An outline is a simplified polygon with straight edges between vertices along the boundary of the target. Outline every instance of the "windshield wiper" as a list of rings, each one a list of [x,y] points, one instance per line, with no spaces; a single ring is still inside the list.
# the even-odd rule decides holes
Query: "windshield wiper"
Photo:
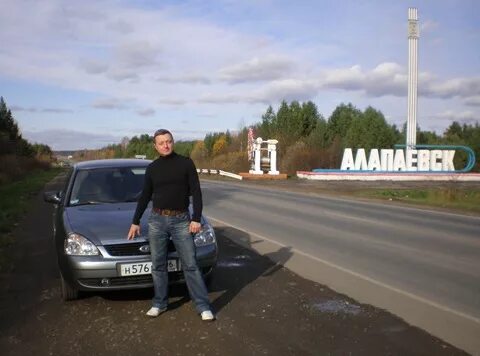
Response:
[[[118,201],[114,200],[110,200],[112,201],[85,201],[73,204],[70,205],[73,206],[90,205],[108,204],[114,203],[118,203]]]
[[[75,206],[88,205],[94,205],[101,204],[104,202],[96,201],[83,201],[85,202],[74,203],[76,204],[71,204],[71,206]]]

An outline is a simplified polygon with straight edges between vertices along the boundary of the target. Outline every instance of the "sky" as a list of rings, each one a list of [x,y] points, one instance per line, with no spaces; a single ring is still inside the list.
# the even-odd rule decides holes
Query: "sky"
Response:
[[[387,0],[322,0],[312,1],[240,0],[142,1],[100,0],[67,1],[55,0],[0,0],[0,91],[27,141],[47,144],[54,150],[94,149],[121,142],[122,138],[152,133],[161,127],[171,130],[177,140],[203,139],[207,133],[239,129],[259,122],[270,104],[276,111],[282,100],[313,101],[326,119],[340,103],[350,103],[362,110],[370,106],[383,112],[388,123],[402,126],[406,121],[407,110],[408,46],[407,29],[408,7],[418,7],[420,34],[418,46],[419,90],[417,122],[421,129],[442,133],[454,121],[467,124],[480,123],[480,0],[425,0],[409,1]]]

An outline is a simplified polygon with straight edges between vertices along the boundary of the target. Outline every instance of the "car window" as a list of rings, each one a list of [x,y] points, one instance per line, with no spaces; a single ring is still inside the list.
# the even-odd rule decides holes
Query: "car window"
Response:
[[[134,201],[138,200],[142,190],[144,181],[145,168],[123,168],[108,168],[85,170],[79,170],[74,179],[69,205],[97,204],[98,203],[112,203]]]

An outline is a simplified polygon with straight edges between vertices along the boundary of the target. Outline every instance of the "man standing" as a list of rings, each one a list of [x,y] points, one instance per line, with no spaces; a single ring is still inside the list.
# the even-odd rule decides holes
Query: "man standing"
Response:
[[[194,163],[190,158],[177,155],[173,150],[174,141],[172,135],[168,130],[160,129],[154,133],[154,147],[160,156],[146,168],[144,188],[138,203],[128,235],[130,241],[140,234],[140,220],[150,200],[153,199],[153,207],[148,223],[149,229],[148,233],[152,259],[152,272],[154,291],[153,305],[146,315],[156,317],[167,310],[168,298],[167,248],[170,235],[178,253],[191,299],[192,299],[198,312],[203,320],[208,321],[214,320],[209,301],[207,289],[195,258],[195,248],[192,234],[198,233],[201,229],[202,197],[198,176]],[[188,208],[190,194],[193,198],[193,214],[190,220]]]

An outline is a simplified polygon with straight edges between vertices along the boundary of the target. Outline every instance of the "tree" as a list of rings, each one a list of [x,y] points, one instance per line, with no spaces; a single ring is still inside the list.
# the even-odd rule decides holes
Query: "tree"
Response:
[[[328,120],[327,131],[327,138],[329,143],[332,143],[337,136],[341,142],[346,136],[348,130],[353,120],[360,117],[362,115],[361,111],[356,108],[350,103],[346,105],[342,103],[334,110]]]
[[[207,151],[209,156],[211,156],[212,155],[213,147],[218,138],[223,134],[221,133],[210,133],[206,135],[204,141],[205,147]]]
[[[321,117],[316,121],[315,127],[310,133],[307,137],[305,141],[307,145],[310,149],[319,149],[327,147],[327,124],[326,120]]]
[[[7,132],[9,140],[16,140],[20,138],[19,130],[17,124],[14,119],[3,98],[4,97],[0,97],[0,131]]]
[[[440,145],[441,143],[441,139],[435,132],[429,131],[417,131],[417,144],[422,145],[422,144],[431,145]]]
[[[444,137],[448,144],[459,144],[464,141],[462,139],[463,135],[463,131],[462,127],[458,122],[454,121],[446,130],[444,134]]]
[[[3,97],[0,97],[0,150],[1,148],[0,154],[13,154],[31,157],[35,153],[29,142],[22,138],[17,124],[10,110],[8,109]]]
[[[318,112],[317,106],[313,102],[309,101],[302,104],[301,115],[301,137],[305,137],[309,136],[311,132],[315,129],[320,119],[324,120],[323,119]]]
[[[125,154],[126,157],[135,157],[135,155],[146,155],[148,159],[155,159],[158,155],[154,148],[153,141],[153,137],[147,134],[143,134],[138,137],[136,136],[133,137],[128,144]]]
[[[344,141],[345,147],[358,148],[365,148],[367,152],[373,148],[392,148],[396,141],[395,129],[387,123],[382,113],[369,106],[360,116],[353,119],[347,133]]]
[[[208,152],[203,141],[199,140],[194,143],[192,151],[190,156],[197,166],[200,166],[207,162],[206,161],[208,157]]]
[[[37,144],[32,144],[32,148],[36,157],[51,160],[53,160],[53,153],[51,149],[48,145],[35,143]]]
[[[272,106],[270,105],[269,105],[266,111],[262,116],[262,121],[260,125],[258,126],[257,131],[260,137],[272,137],[273,131],[274,131],[274,127],[276,124],[276,114],[273,110]]]
[[[480,127],[478,123],[475,124],[475,126],[466,124],[462,125],[455,121],[444,131],[444,143],[451,145],[464,145],[473,149],[477,159],[476,162],[475,169],[477,172],[480,168],[480,163],[478,158],[480,155]],[[465,167],[467,159],[467,155],[461,151],[455,156],[455,166],[459,169]]]
[[[181,155],[188,157],[190,157],[192,151],[195,143],[195,141],[176,141],[175,144],[174,148],[175,152]]]
[[[227,140],[225,135],[222,135],[216,140],[213,146],[212,154],[213,156],[217,156],[221,154],[226,153],[227,145]]]

